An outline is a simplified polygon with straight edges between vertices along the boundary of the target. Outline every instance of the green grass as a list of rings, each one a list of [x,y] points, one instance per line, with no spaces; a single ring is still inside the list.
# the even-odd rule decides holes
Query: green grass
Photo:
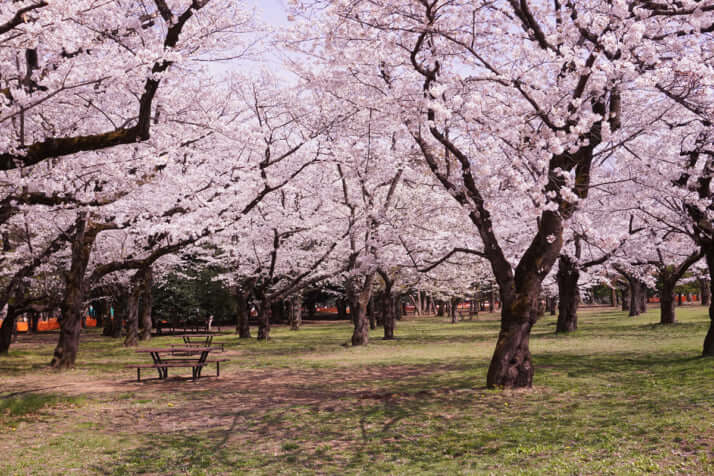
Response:
[[[66,474],[72,472],[103,474],[601,474],[714,474],[714,360],[698,357],[709,320],[705,309],[695,306],[678,309],[678,324],[659,327],[657,309],[634,319],[616,311],[581,312],[580,330],[568,336],[554,335],[554,318],[544,317],[533,330],[531,344],[536,370],[535,387],[529,391],[486,390],[485,375],[499,324],[494,320],[460,322],[455,325],[433,319],[398,322],[396,341],[382,341],[377,329],[368,348],[343,347],[351,333],[347,324],[314,325],[295,332],[276,326],[271,342],[240,341],[231,334],[220,336],[231,362],[219,380],[132,383],[133,373],[123,365],[145,359],[113,340],[91,334],[84,340],[77,369],[58,375],[45,368],[52,345],[19,346],[0,362],[0,378],[10,381],[10,390],[0,387],[0,426],[13,419],[12,439],[0,438],[0,474]],[[152,346],[177,342],[175,338],[164,337],[151,341]]]
[[[9,419],[14,420],[21,417],[37,414],[42,410],[46,408],[65,404],[76,405],[82,403],[82,398],[78,397],[70,397],[54,394],[35,394],[31,393],[26,395],[9,395],[4,397],[0,402],[0,423],[5,419]]]

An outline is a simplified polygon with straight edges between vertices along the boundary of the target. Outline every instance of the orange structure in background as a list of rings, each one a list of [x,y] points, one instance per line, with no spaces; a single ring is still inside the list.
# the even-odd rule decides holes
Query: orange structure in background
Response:
[[[685,302],[699,302],[699,298],[698,294],[691,294],[691,299],[687,299],[687,296],[685,295],[682,296],[682,301]],[[659,303],[660,301],[660,297],[658,296],[653,296],[648,298],[648,302],[651,303]],[[675,302],[679,301],[678,300],[678,296],[676,293],[674,297]]]
[[[46,320],[39,319],[37,323],[37,331],[39,332],[50,331],[60,329],[58,318],[52,317]],[[24,320],[18,320],[16,323],[16,330],[21,333],[28,332],[30,323]],[[85,319],[85,327],[97,327],[97,320],[87,316]],[[0,318],[0,327],[4,321]]]
[[[39,320],[38,323],[37,328],[39,332],[46,331],[55,330],[60,328],[60,326],[57,318],[50,318],[47,320]]]

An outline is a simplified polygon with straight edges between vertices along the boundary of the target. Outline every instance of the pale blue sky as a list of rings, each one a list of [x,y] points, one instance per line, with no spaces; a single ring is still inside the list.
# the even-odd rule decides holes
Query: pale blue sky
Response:
[[[287,19],[285,11],[285,0],[252,0],[252,3],[260,10],[262,10],[264,20],[274,25],[278,25],[287,23]]]

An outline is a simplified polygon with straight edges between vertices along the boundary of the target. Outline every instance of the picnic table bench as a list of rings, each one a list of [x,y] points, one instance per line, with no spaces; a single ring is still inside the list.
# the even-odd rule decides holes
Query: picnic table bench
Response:
[[[141,369],[152,368],[156,369],[160,379],[166,379],[168,376],[168,368],[192,368],[192,380],[200,379],[202,368],[211,363],[216,363],[216,376],[220,377],[220,363],[229,361],[226,359],[208,359],[208,354],[216,348],[212,347],[199,347],[192,346],[188,347],[152,348],[137,349],[136,353],[150,353],[154,364],[138,364],[126,366],[129,368],[136,368],[137,372],[137,381],[141,380]]]

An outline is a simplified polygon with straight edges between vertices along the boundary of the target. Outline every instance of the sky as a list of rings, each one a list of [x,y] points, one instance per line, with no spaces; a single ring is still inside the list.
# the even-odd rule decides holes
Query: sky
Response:
[[[288,23],[285,10],[285,0],[250,0],[258,9],[262,11],[262,17],[267,22],[274,25],[280,25]]]

